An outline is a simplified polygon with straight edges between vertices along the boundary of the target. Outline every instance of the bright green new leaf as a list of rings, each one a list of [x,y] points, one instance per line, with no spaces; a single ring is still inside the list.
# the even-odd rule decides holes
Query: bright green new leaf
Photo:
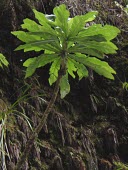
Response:
[[[68,32],[68,19],[70,15],[69,11],[67,10],[65,5],[63,4],[59,6],[58,6],[53,9],[53,12],[56,18],[55,19],[55,24],[61,28],[65,35],[66,36]]]
[[[66,75],[62,76],[60,83],[60,89],[61,99],[63,99],[70,91],[70,85],[68,79],[68,72]]]
[[[84,27],[82,18],[79,16],[75,16],[75,17],[70,19],[68,22],[68,39],[70,40],[71,37],[75,37],[79,32],[79,31],[83,30]],[[85,22],[84,23],[85,25]]]
[[[49,80],[49,84],[51,85],[57,80],[58,76],[58,71],[60,70],[60,66],[61,58],[58,58],[54,60],[50,68],[50,73],[49,71],[50,75]]]
[[[68,33],[69,31],[68,35],[70,41],[70,37],[74,37],[75,36],[82,30],[84,30],[85,24],[87,22],[94,20],[96,16],[98,13],[97,11],[92,11],[84,15],[76,16],[75,17],[70,19],[68,22],[68,30],[69,28]]]

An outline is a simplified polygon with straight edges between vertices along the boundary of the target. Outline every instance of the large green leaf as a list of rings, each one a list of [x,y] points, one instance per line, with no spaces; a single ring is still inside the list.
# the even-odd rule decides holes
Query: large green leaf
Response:
[[[49,80],[49,84],[51,85],[57,80],[58,76],[58,72],[60,69],[61,58],[58,58],[54,60],[50,68],[50,73],[49,71],[50,75]]]
[[[36,62],[37,58],[38,57],[33,57],[35,58],[30,58],[26,60],[23,64],[24,67],[28,67],[31,63]]]
[[[17,36],[17,38],[24,42],[27,42],[25,43],[36,41],[41,40],[42,37],[41,37],[37,35],[30,35],[29,33],[22,31],[13,31],[12,34],[16,36]]]
[[[105,37],[103,35],[99,34],[97,35],[89,36],[81,37],[77,36],[69,38],[69,41],[78,42],[79,43],[83,43],[87,41],[92,41],[101,42],[106,41]]]
[[[28,67],[27,67],[26,71],[25,78],[27,78],[33,75],[36,69],[37,67],[38,69],[38,58],[33,58],[33,60],[31,59],[27,59],[30,61],[25,61],[28,62]],[[24,63],[24,66],[27,65],[26,63]]]
[[[68,36],[70,40],[70,37],[73,37],[77,35],[80,31],[84,29],[85,25],[85,23],[90,21],[94,20],[97,14],[97,11],[92,11],[84,15],[76,16],[75,17],[70,19],[68,22],[68,33],[69,31]]]
[[[25,78],[29,77],[35,72],[36,68],[42,67],[49,63],[53,62],[55,59],[59,58],[57,54],[43,54],[37,57],[31,58],[30,58],[23,63],[23,66],[27,67],[26,74]]]
[[[48,24],[48,21],[44,14],[34,9],[33,8],[34,15],[35,13],[35,18],[38,20],[41,25],[45,25]]]
[[[101,42],[91,41],[87,41],[86,43],[85,41],[85,45],[84,43],[85,47],[90,48],[97,50],[106,54],[112,54],[116,53],[117,48],[118,49],[116,45],[115,45],[111,42]]]
[[[34,44],[34,49],[32,49],[38,51],[44,49],[46,48],[44,47],[48,48],[50,48],[46,46],[48,45],[44,46],[42,45],[45,43],[51,44],[52,48],[51,46],[52,49],[50,50],[53,50],[53,45],[56,49],[61,50],[61,47],[57,37],[50,34],[51,33],[43,32],[29,32],[19,31],[15,31],[11,33],[16,36],[17,36],[17,38],[24,42],[25,42],[28,44],[18,47],[16,50],[25,49],[26,45],[27,45],[27,47],[29,50],[30,52],[32,48],[31,47],[33,47]],[[35,46],[36,44],[36,48]],[[38,45],[39,44],[41,45]],[[30,50],[29,48],[30,47]]]
[[[88,71],[86,67],[84,65],[77,62],[75,65],[76,65],[78,70],[77,71],[78,77],[79,75],[79,80],[80,80],[84,77],[88,77]]]
[[[100,24],[95,24],[91,26],[86,28],[78,34],[79,37],[92,36],[100,34],[102,34],[106,39],[107,40],[109,41],[115,38],[118,34],[119,32],[120,34],[120,31],[117,27],[108,25],[103,26]]]
[[[76,36],[79,32],[79,31],[83,30],[84,27],[82,18],[79,16],[75,16],[75,17],[70,19],[68,22],[68,40],[70,40],[70,38]]]
[[[73,61],[68,58],[67,64],[68,72],[74,79],[75,77],[74,71],[75,72],[77,70],[74,64],[74,62],[71,62]]]
[[[55,15],[45,15],[41,12],[37,11],[38,10],[33,9],[33,11],[35,15],[35,16],[38,20],[40,24],[44,26],[48,25],[53,27],[56,26],[55,22],[53,22],[55,18]]]
[[[33,10],[33,11],[35,15],[35,16],[41,25],[47,25],[47,24],[53,27],[56,26],[53,18],[55,18],[55,16],[53,15],[45,15],[42,13],[34,9]]]
[[[37,57],[27,59],[23,64],[23,66],[28,67],[31,63],[36,61],[37,59],[38,63],[38,68],[44,66],[49,63],[53,61],[55,61],[53,60],[59,58],[58,54],[52,54],[54,53],[50,54],[43,54]]]
[[[111,74],[116,74],[116,73],[113,69],[113,68],[109,66],[107,62],[103,61],[100,60],[94,57],[88,57],[82,54],[78,53],[77,52],[76,56],[72,55],[70,55],[70,59],[71,58],[75,60],[80,63],[84,64],[84,65],[89,67],[99,74],[104,76],[105,77],[110,79],[114,79],[113,75]]]
[[[67,22],[70,15],[69,11],[67,10],[65,5],[63,4],[59,6],[58,6],[53,9],[53,13],[54,13],[56,17],[55,20],[56,25],[60,27],[64,33],[65,35],[66,36],[68,32],[68,22]]]
[[[82,64],[78,62],[77,62],[69,57],[67,58],[71,61],[73,62],[71,63],[74,63],[76,70],[77,68],[77,73],[79,77],[79,81],[80,80],[84,77],[87,77],[88,75],[88,71],[86,67]]]
[[[68,72],[66,75],[62,76],[60,83],[60,89],[61,99],[63,99],[70,91],[70,85],[68,79]]]
[[[95,56],[99,58],[104,58],[104,53],[100,51],[99,51],[96,49],[88,48],[82,45],[77,45],[79,44],[72,46],[70,46],[70,48],[68,50],[69,53],[78,53],[76,52],[80,53],[87,54],[91,56]]]
[[[56,40],[59,38],[57,36],[52,34],[48,32],[39,31],[41,32],[37,31],[39,32],[27,32],[28,35],[33,36],[37,36],[45,40],[52,38]]]
[[[41,32],[48,33],[54,36],[56,35],[57,37],[57,34],[55,30],[49,25],[47,23],[43,26],[42,26],[38,24],[34,21],[30,19],[27,18],[23,20],[24,22],[25,23],[21,25],[23,29],[26,29],[31,32]]]
[[[42,28],[42,26],[38,24],[34,21],[30,19],[27,18],[23,20],[24,23],[20,26],[24,29],[27,29],[28,31],[33,32],[42,31],[43,26]]]
[[[76,44],[68,49],[68,52],[72,53],[73,52],[79,52],[87,54],[89,54],[89,49],[93,50],[95,50],[91,52],[90,50],[90,55],[92,52],[94,56],[97,56],[98,53],[98,57],[100,53],[102,57],[104,52],[104,54],[112,54],[116,53],[116,51],[118,48],[111,42],[102,42],[90,41],[86,41],[82,44]],[[96,52],[96,55],[94,55],[94,52]]]
[[[114,79],[114,78],[113,74],[109,71],[108,72],[108,68],[110,71],[110,67],[106,61],[106,63],[108,65],[104,66],[105,65],[101,66],[101,64],[98,68],[98,66],[93,69],[94,71],[100,75],[101,75],[109,79],[115,80]],[[114,72],[114,74],[115,74],[115,73]],[[105,64],[105,63],[104,63],[104,64]]]
[[[39,56],[38,59],[38,68],[41,67],[45,66],[45,65],[54,61],[55,60],[59,59],[61,58],[57,55],[59,54],[43,54]]]
[[[33,51],[38,51],[45,50],[45,49],[50,51],[59,52],[60,51],[58,46],[58,48],[54,46],[53,47],[53,42],[55,45],[55,39],[51,39],[47,40],[43,40],[35,41],[22,45],[18,46],[15,50],[16,51],[24,49],[24,52]]]

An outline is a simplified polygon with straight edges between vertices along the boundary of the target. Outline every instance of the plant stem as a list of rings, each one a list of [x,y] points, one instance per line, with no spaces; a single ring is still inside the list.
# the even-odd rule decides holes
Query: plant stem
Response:
[[[52,97],[44,113],[43,114],[42,118],[41,118],[40,122],[35,130],[30,137],[23,152],[16,165],[14,169],[15,170],[20,170],[18,169],[22,168],[23,163],[25,162],[29,154],[34,143],[34,142],[38,136],[38,135],[43,127],[47,120],[47,118],[54,104],[58,94],[59,90],[59,86],[62,75],[62,70],[60,70],[57,81],[56,82],[56,83]]]

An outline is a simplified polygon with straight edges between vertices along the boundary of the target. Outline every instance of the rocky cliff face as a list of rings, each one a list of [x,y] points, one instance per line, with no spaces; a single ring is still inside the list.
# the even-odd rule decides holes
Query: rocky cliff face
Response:
[[[35,142],[28,159],[20,169],[25,170],[32,170],[36,169],[41,170],[109,170],[118,169],[117,167],[122,166],[122,169],[128,169],[125,165],[115,165],[114,162],[120,162],[128,163],[128,115],[127,108],[128,104],[127,99],[128,92],[122,88],[122,82],[127,81],[128,74],[127,67],[128,60],[127,57],[127,48],[128,40],[126,36],[127,30],[128,16],[123,11],[120,6],[116,6],[114,1],[102,1],[102,3],[97,0],[95,1],[65,1],[46,1],[40,0],[36,1],[30,0],[25,1],[15,0],[16,1],[9,0],[0,4],[0,52],[4,53],[10,63],[9,69],[0,70],[0,108],[2,112],[8,110],[6,118],[1,121],[0,128],[0,157],[0,170],[13,170],[14,166],[19,158],[32,131],[31,124],[33,128],[36,127],[50,99],[53,89],[49,87],[46,81],[48,76],[47,67],[43,69],[38,70],[36,75],[27,80],[24,80],[24,71],[22,67],[22,62],[29,56],[34,56],[36,53],[31,53],[25,54],[21,52],[13,52],[14,49],[20,42],[9,33],[14,30],[18,30],[23,19],[27,17],[34,18],[31,9],[34,7],[42,12],[50,14],[54,6],[61,3],[65,3],[70,10],[72,16],[85,13],[86,11],[95,10],[99,10],[99,16],[96,21],[97,23],[106,24],[106,23],[118,26],[122,31],[121,35],[115,41],[119,48],[118,55],[106,58],[117,72],[117,76],[115,77],[115,81],[109,81],[91,72],[89,78],[81,80],[80,82],[71,80],[71,85],[72,91],[64,100],[60,100],[59,95],[54,108],[50,114],[47,122],[39,135],[39,138]],[[121,2],[121,4],[125,7],[124,1]]]

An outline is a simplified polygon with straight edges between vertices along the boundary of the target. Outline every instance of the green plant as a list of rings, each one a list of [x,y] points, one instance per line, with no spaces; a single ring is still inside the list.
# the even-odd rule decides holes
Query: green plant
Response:
[[[1,163],[0,168],[7,170],[5,169],[7,169],[6,166],[5,156],[8,156],[9,158],[9,154],[6,141],[5,125],[6,120],[6,116],[3,114],[7,111],[7,107],[5,103],[1,98],[0,101],[0,122],[1,120],[0,127],[0,159],[1,157],[0,161],[0,165]],[[9,63],[8,62],[3,54],[0,53],[0,67],[3,68],[3,65],[7,67]],[[4,151],[6,150],[7,152]]]
[[[95,24],[89,27],[85,27],[85,23],[86,23],[95,19],[95,15],[97,15],[97,11],[90,12],[84,15],[73,17],[75,18],[69,18],[69,11],[67,11],[65,5],[61,5],[61,6],[54,8],[54,15],[48,16],[50,15],[45,15],[35,10],[33,10],[37,19],[40,24],[37,24],[36,22],[29,19],[28,18],[24,20],[24,24],[21,25],[22,28],[28,30],[28,32],[22,31],[15,31],[11,33],[16,36],[22,41],[26,43],[19,46],[16,50],[24,49],[24,52],[31,51],[40,51],[44,50],[44,53],[37,57],[31,58],[25,61],[23,65],[27,67],[26,74],[26,78],[30,76],[34,73],[37,68],[42,67],[51,62],[49,82],[51,86],[57,79],[59,70],[63,67],[65,69],[64,73],[65,73],[62,77],[62,82],[60,85],[60,91],[62,99],[68,92],[69,94],[70,89],[68,81],[68,74],[75,78],[74,72],[78,72],[79,80],[83,78],[88,76],[88,71],[86,67],[89,67],[99,74],[110,79],[114,79],[113,75],[116,72],[109,66],[107,62],[100,60],[104,58],[104,54],[109,54],[116,53],[117,48],[111,41],[120,32],[118,28],[108,25],[103,26],[100,24]]]
[[[7,170],[6,163],[6,158],[8,157],[9,160],[11,160],[8,147],[6,139],[6,134],[8,130],[9,130],[12,125],[13,127],[12,121],[10,124],[8,120],[11,120],[13,117],[14,114],[16,117],[20,117],[20,119],[22,119],[27,122],[29,127],[30,127],[31,131],[32,130],[34,129],[32,128],[30,119],[26,116],[24,109],[20,106],[22,110],[23,111],[18,111],[16,108],[17,105],[26,100],[26,95],[25,95],[21,97],[20,97],[11,105],[7,104],[4,100],[0,99],[0,123],[1,121],[0,126],[0,159],[1,157],[0,162],[0,168],[6,170]]]
[[[116,170],[128,170],[128,165],[125,164],[121,162],[114,162],[115,166],[116,166]]]
[[[3,67],[3,65],[8,66],[8,64],[9,64],[4,55],[0,53],[0,67],[4,68]]]
[[[6,112],[7,112],[8,108],[5,102],[1,99],[0,100],[0,122],[1,120],[0,129],[0,158],[1,156],[0,162],[1,168],[6,170],[7,169],[6,166],[5,156],[8,156],[9,158],[9,152],[5,152],[9,150],[7,148],[6,137],[6,129],[5,131],[6,123],[6,119],[7,119],[6,115],[3,114]]]
[[[39,24],[32,20],[26,18],[21,26],[21,28],[28,31],[15,31],[11,33],[25,43],[16,48],[16,50],[20,50],[24,49],[24,52],[31,51],[42,51],[42,53],[39,57],[30,58],[24,62],[23,66],[27,67],[26,74],[26,78],[30,76],[34,73],[37,68],[42,67],[49,63],[51,64],[49,72],[50,75],[49,80],[49,84],[52,85],[55,81],[56,83],[53,94],[49,103],[45,111],[39,124],[31,136],[21,157],[15,169],[15,170],[19,169],[22,165],[29,153],[34,141],[45,123],[49,113],[55,101],[57,96],[60,88],[61,98],[64,98],[70,91],[70,85],[68,79],[68,75],[71,75],[74,79],[76,76],[75,72],[77,73],[80,81],[84,77],[88,77],[88,71],[87,67],[89,67],[100,75],[110,79],[114,79],[113,74],[117,73],[109,66],[107,62],[103,61],[105,54],[114,54],[118,48],[110,41],[115,38],[120,31],[116,27],[108,25],[103,26],[100,24],[95,24],[85,28],[86,23],[94,20],[98,12],[94,11],[90,12],[84,15],[76,16],[73,18],[69,18],[70,14],[65,5],[64,4],[59,6],[55,7],[53,11],[54,15],[45,15],[33,9],[35,16],[39,23]]]
[[[123,90],[124,88],[127,92],[128,88],[128,82],[123,82],[122,84]]]

